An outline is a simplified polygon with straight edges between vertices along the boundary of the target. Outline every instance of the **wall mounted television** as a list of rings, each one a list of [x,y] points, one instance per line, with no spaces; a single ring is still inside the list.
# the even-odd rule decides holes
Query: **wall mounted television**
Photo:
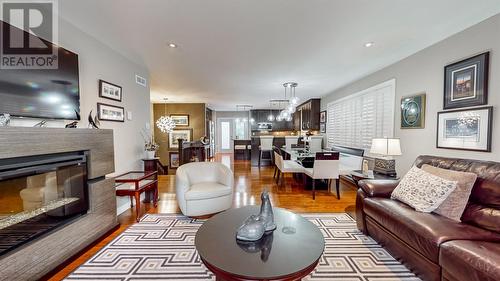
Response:
[[[44,43],[52,45],[58,53],[58,67],[55,69],[6,69],[0,68],[0,114],[6,113],[16,117],[23,117],[51,119],[79,120],[80,104],[79,78],[78,55],[63,48],[41,39]],[[1,29],[2,33],[6,31],[6,26],[13,27],[5,22],[0,21]],[[16,29],[23,33],[27,34],[25,31]],[[28,36],[35,36],[28,33]]]

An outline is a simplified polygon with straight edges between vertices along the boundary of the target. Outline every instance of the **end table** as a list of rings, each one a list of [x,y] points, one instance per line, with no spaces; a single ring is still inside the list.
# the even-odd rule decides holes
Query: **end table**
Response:
[[[157,171],[151,171],[147,172],[141,171],[133,171],[120,175],[115,178],[115,182],[119,184],[116,185],[116,196],[129,196],[131,201],[131,207],[133,207],[133,200],[135,197],[136,209],[136,221],[138,222],[140,219],[140,194],[146,191],[153,191],[154,195],[153,200],[154,206],[157,207],[158,197],[158,188]]]

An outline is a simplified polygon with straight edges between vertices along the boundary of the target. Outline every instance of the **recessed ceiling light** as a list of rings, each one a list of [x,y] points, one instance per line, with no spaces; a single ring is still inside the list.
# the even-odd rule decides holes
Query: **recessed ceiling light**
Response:
[[[366,47],[372,47],[374,44],[374,42],[368,42],[363,45]]]
[[[174,43],[170,43],[167,45],[171,48],[177,48],[177,45]]]

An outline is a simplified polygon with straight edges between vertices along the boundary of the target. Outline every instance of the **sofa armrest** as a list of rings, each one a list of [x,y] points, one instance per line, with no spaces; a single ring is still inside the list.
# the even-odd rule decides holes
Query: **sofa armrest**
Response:
[[[358,186],[366,195],[366,197],[382,197],[389,198],[392,192],[397,186],[399,184],[399,180],[370,180],[362,180],[358,182]]]

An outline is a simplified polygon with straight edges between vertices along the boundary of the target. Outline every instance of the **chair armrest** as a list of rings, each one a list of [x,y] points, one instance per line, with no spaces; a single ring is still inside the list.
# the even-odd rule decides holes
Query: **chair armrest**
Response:
[[[229,168],[224,165],[221,165],[218,177],[218,180],[220,184],[231,187],[232,188],[234,184],[234,177],[233,173]]]
[[[175,189],[178,202],[184,202],[185,200],[185,194],[189,189],[191,185],[189,181],[189,179],[185,171],[185,167],[182,167],[182,166],[177,169],[176,174]]]
[[[362,180],[358,182],[358,187],[365,193],[367,197],[382,197],[389,198],[392,192],[397,186],[399,184],[399,180]]]

